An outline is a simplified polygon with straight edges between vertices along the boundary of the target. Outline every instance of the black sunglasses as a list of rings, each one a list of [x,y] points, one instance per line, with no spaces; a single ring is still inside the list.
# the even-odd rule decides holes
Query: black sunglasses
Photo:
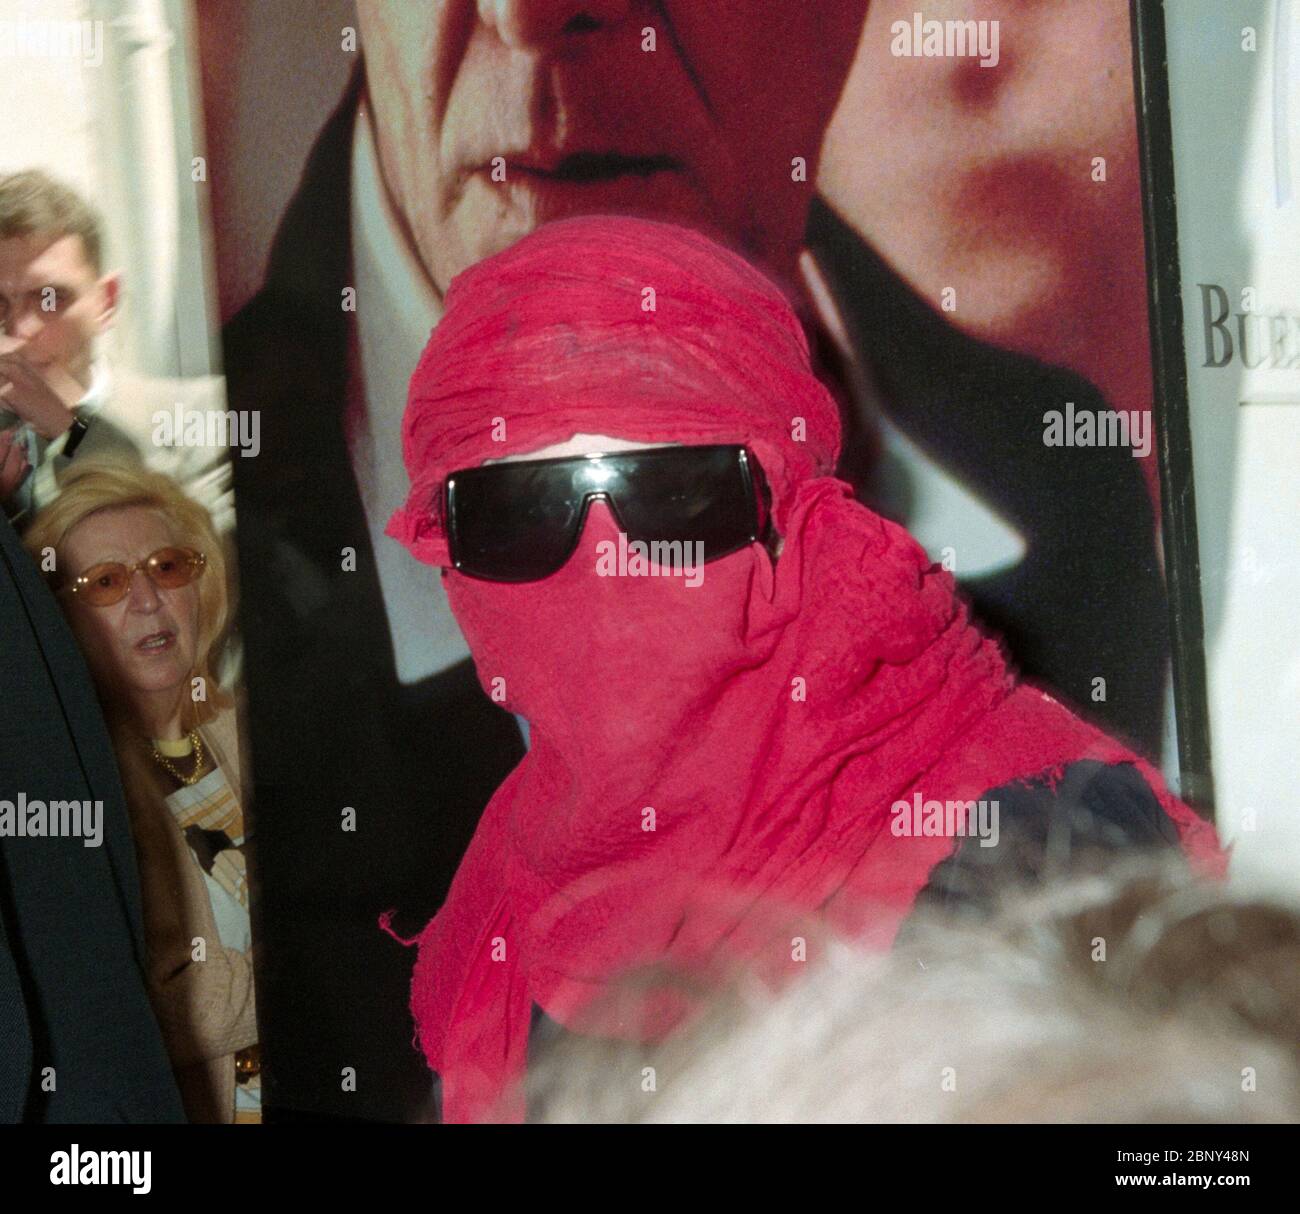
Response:
[[[771,496],[756,457],[742,445],[668,447],[497,464],[459,470],[447,475],[443,489],[446,526],[452,564],[462,574],[491,581],[524,582],[540,580],[560,571],[577,547],[591,500],[604,500],[630,541],[701,542],[704,562],[716,560],[766,536]]]

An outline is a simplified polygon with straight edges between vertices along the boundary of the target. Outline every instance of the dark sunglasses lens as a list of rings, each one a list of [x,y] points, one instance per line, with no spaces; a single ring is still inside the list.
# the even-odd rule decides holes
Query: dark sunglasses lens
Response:
[[[196,554],[186,549],[178,548],[167,548],[154,553],[148,558],[147,567],[148,574],[157,586],[167,589],[173,589],[182,587],[190,582],[198,571],[199,565]]]
[[[572,471],[560,465],[528,461],[465,470],[452,475],[450,491],[450,539],[452,560],[460,573],[498,581],[522,582],[542,579],[560,570],[571,553],[576,536],[582,497],[574,492]]]
[[[85,571],[77,580],[76,587],[78,596],[92,606],[108,606],[120,600],[128,589],[129,571],[125,565],[118,563],[104,563]]]
[[[662,458],[642,459],[612,493],[630,539],[649,541],[702,541],[704,560],[712,560],[741,548],[758,536],[760,525],[759,509],[737,447],[676,448]]]

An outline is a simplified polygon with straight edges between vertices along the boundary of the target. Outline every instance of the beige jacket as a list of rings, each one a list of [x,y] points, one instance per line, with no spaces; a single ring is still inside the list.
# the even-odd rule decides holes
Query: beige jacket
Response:
[[[202,870],[152,779],[146,753],[123,761],[123,777],[130,805],[141,884],[150,995],[191,1122],[233,1122],[235,1097],[235,1052],[257,1041],[252,955],[222,946]],[[244,804],[235,710],[227,709],[199,731],[204,744]],[[206,960],[194,960],[199,938],[203,939]]]

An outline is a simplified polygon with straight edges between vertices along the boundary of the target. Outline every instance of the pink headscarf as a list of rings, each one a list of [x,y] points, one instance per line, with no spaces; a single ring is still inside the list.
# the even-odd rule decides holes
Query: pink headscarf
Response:
[[[454,469],[567,440],[576,433],[607,433],[642,442],[750,443],[772,484],[780,530],[797,482],[832,473],[841,442],[838,406],[820,382],[808,374],[808,341],[790,305],[771,282],[748,263],[692,230],[645,220],[599,216],[553,222],[504,252],[457,275],[446,295],[446,308],[413,375],[403,429],[403,454],[413,484],[405,508],[396,513],[387,531],[430,565],[449,563],[438,513],[441,480]]]
[[[760,543],[707,565],[701,587],[676,577],[597,577],[596,544],[618,536],[611,515],[597,503],[569,564],[544,581],[507,586],[445,573],[447,591],[486,690],[505,689],[504,705],[529,719],[532,748],[490,801],[444,905],[420,937],[411,1004],[429,1065],[441,1074],[447,1120],[519,1119],[532,1003],[579,1031],[650,1040],[675,1027],[693,1000],[656,982],[614,1004],[606,997],[625,974],[667,963],[682,974],[708,974],[723,956],[746,956],[774,972],[799,969],[763,926],[770,907],[810,916],[885,947],[954,838],[896,835],[890,807],[901,799],[973,800],[1017,778],[1052,777],[1079,758],[1137,765],[1205,870],[1223,869],[1214,831],[1168,793],[1150,766],[1034,688],[1015,687],[996,644],[971,623],[950,579],[903,530],[871,513],[832,474],[841,439],[837,406],[810,369],[806,337],[781,291],[740,258],[690,230],[634,218],[589,217],[553,223],[459,276],[412,380],[402,442],[413,491],[389,528],[422,561],[448,563],[438,492],[447,471],[592,432],[645,442],[748,443],[767,472],[783,549],[775,565]]]

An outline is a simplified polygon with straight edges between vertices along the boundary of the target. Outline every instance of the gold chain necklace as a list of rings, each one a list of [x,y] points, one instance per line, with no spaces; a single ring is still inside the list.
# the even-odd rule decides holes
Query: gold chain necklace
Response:
[[[192,747],[195,764],[193,771],[186,777],[171,760],[160,752],[152,741],[147,743],[154,758],[163,768],[184,786],[192,786],[200,780],[205,760],[201,738],[197,730],[192,730],[186,735]]]

